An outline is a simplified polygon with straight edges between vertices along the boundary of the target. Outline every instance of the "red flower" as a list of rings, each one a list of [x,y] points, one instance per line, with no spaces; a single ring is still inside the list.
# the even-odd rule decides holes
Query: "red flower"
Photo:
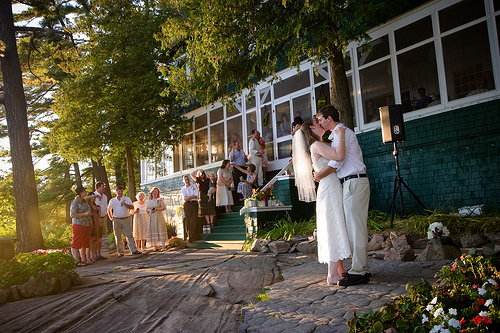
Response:
[[[274,187],[274,185],[272,183],[270,186],[271,191]]]
[[[483,320],[481,316],[477,315],[474,319],[473,317],[473,322],[477,325],[479,325]]]
[[[491,319],[490,319],[487,317],[483,317],[483,322],[484,320],[485,324],[491,324],[492,323]]]
[[[477,298],[479,299],[475,300],[477,301],[479,305],[484,305],[485,303],[484,299]]]
[[[460,325],[463,325],[466,321],[463,316],[462,319],[459,321]]]
[[[262,198],[262,200],[265,200],[265,195],[263,195]]]

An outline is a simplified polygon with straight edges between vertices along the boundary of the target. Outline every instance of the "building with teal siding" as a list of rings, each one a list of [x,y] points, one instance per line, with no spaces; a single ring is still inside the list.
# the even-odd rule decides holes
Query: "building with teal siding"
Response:
[[[500,40],[500,0],[442,0],[438,1],[415,1],[412,9],[369,31],[371,50],[363,54],[358,43],[351,43],[346,50],[346,67],[355,119],[355,130],[363,152],[371,187],[371,209],[388,211],[394,190],[395,161],[392,143],[383,143],[378,108],[388,105],[402,105],[407,140],[398,144],[401,177],[430,210],[456,211],[459,207],[484,204],[486,210],[498,209],[500,201]],[[186,116],[194,118],[191,131],[187,133],[181,145],[166,148],[162,159],[155,161],[141,161],[141,186],[146,189],[155,186],[160,187],[174,217],[176,208],[181,202],[182,176],[202,167],[208,172],[216,170],[227,156],[234,140],[240,141],[244,151],[248,153],[248,143],[251,129],[258,129],[266,142],[266,151],[270,162],[268,173],[276,172],[289,163],[291,150],[291,135],[283,130],[283,122],[292,121],[299,113],[304,120],[311,119],[322,105],[330,102],[330,69],[328,64],[307,60],[302,63],[300,73],[295,69],[287,68],[276,73],[281,79],[279,83],[259,82],[251,96],[248,90],[230,107],[217,103],[190,111]],[[415,199],[403,188],[405,208],[415,207]]]

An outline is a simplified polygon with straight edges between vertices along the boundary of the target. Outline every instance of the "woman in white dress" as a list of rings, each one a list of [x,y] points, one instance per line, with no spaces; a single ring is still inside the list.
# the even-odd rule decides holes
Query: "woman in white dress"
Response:
[[[316,206],[316,213],[318,252],[318,261],[328,264],[327,284],[337,284],[346,271],[342,268],[342,260],[348,258],[351,254],[345,222],[343,209],[341,184],[335,172],[320,180],[317,193]],[[299,192],[299,198],[305,198],[313,202],[314,183],[310,167],[312,162],[316,171],[327,165],[330,160],[342,161],[345,156],[345,128],[337,129],[341,144],[335,149],[320,141],[324,130],[312,121],[306,121],[295,134],[296,138],[293,148],[293,159],[297,160],[296,181]]]
[[[165,219],[162,211],[166,210],[166,205],[164,201],[160,196],[160,191],[157,187],[153,187],[150,192],[150,197],[147,203],[147,207],[146,211],[149,216],[148,222],[147,235],[147,242],[149,246],[154,246],[156,252],[159,248],[158,243],[161,243],[161,251],[165,251],[165,243],[168,237],[167,232]]]
[[[133,202],[134,208],[129,212],[134,216],[133,221],[133,234],[136,244],[137,249],[145,250],[146,248],[147,231],[148,221],[148,216],[146,212],[147,206],[147,202],[145,201],[146,195],[144,192],[140,192],[136,195],[137,201]]]
[[[217,172],[217,177],[218,175],[217,181],[216,202],[216,206],[220,207],[225,205],[226,213],[232,212],[231,207],[234,203],[232,194],[231,189],[231,185],[233,181],[232,173],[229,169],[230,165],[231,165],[229,160],[223,160],[221,167]]]

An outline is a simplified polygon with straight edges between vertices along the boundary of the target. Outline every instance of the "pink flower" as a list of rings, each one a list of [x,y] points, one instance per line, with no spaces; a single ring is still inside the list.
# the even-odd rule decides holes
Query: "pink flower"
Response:
[[[462,318],[459,323],[461,324],[459,325],[463,325],[466,321],[463,316]]]
[[[479,286],[476,285],[474,283],[472,287],[475,289]]]

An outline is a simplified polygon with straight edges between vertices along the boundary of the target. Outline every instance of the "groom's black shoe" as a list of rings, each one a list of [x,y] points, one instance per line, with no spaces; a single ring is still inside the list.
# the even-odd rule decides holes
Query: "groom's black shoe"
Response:
[[[368,283],[370,280],[368,274],[361,275],[355,274],[348,274],[347,277],[342,278],[344,279],[339,280],[338,285],[343,286],[348,286]]]

